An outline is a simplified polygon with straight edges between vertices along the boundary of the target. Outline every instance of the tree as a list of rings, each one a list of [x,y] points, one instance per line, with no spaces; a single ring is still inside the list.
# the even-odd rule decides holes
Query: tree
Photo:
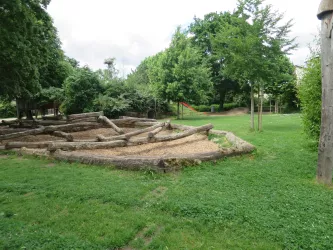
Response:
[[[223,13],[210,13],[204,16],[204,19],[194,17],[194,22],[190,24],[189,31],[193,36],[191,39],[192,43],[201,51],[202,55],[207,61],[211,71],[212,77],[212,81],[214,84],[215,92],[219,97],[220,109],[222,112],[225,101],[226,95],[231,91],[235,91],[240,89],[237,82],[229,78],[224,75],[222,70],[224,61],[219,59],[221,59],[221,57],[216,49],[213,45],[213,41],[216,36],[223,28],[226,23],[230,23],[231,19],[231,15],[228,11]]]
[[[201,103],[207,101],[208,94],[211,92],[212,84],[210,77],[210,70],[199,51],[194,47],[184,33],[180,32],[180,28],[177,28],[169,48],[166,50],[161,59],[161,75],[159,85],[164,91],[163,95],[169,100],[173,101],[178,103],[177,116],[179,120],[179,102]]]
[[[100,81],[96,73],[85,67],[76,70],[75,73],[67,78],[64,85],[65,93],[65,100],[62,105],[62,108],[65,114],[81,113],[83,112],[94,111],[94,101],[104,90]]]
[[[42,80],[46,79],[46,69],[50,72],[52,67],[56,68],[58,63],[62,56],[62,52],[60,48],[60,42],[57,36],[57,32],[53,25],[52,19],[45,9],[50,1],[28,0],[14,0],[3,2],[0,9],[0,37],[0,79],[1,83],[0,88],[0,92],[2,96],[11,99],[18,97],[29,98],[40,90]]]
[[[251,128],[254,129],[254,94],[256,86],[260,98],[259,102],[262,103],[263,89],[265,84],[269,84],[271,79],[278,70],[278,59],[296,47],[293,39],[288,39],[288,35],[292,26],[291,20],[280,26],[279,23],[283,19],[283,15],[273,11],[271,5],[263,6],[263,0],[239,0],[237,9],[231,16],[230,22],[226,22],[213,41],[213,45],[218,53],[223,64],[222,73],[227,77],[251,86]],[[260,111],[258,129],[262,130]]]

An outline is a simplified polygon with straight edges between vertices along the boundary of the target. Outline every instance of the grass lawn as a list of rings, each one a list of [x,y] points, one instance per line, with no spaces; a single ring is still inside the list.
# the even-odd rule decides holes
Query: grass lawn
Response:
[[[264,117],[264,133],[254,133],[249,131],[249,115],[234,117],[210,117],[202,116],[179,122],[190,125],[202,125],[210,122],[214,124],[216,129],[228,130],[257,146],[257,151],[251,155],[231,158],[212,163],[206,163],[199,167],[190,167],[176,173],[158,174],[151,172],[129,172],[106,168],[54,162],[27,157],[7,156],[0,156],[0,249],[254,249],[333,249],[333,190],[315,183],[317,149],[302,134],[299,115],[272,115]]]

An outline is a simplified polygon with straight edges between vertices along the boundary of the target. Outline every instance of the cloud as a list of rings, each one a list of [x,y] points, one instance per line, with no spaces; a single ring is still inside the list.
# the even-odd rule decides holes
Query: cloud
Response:
[[[124,0],[120,1],[100,0],[53,0],[47,9],[53,18],[63,44],[63,48],[67,55],[80,61],[82,65],[87,64],[94,69],[103,68],[104,59],[110,57],[117,57],[118,68],[126,74],[140,63],[145,57],[153,55],[166,48],[169,44],[173,33],[178,25],[185,27],[192,21],[194,16],[201,17],[210,12],[232,11],[236,6],[236,0],[223,1],[219,0],[208,0],[204,1],[198,0],[157,0]],[[305,3],[298,0],[267,0],[267,4],[272,4],[274,8],[285,13],[285,20],[293,18],[295,24],[292,31],[291,36],[298,36],[297,40],[300,45],[299,49],[291,57],[296,64],[303,64],[308,53],[307,46],[312,40],[318,29],[320,23],[316,18],[316,12],[320,0],[310,1]]]

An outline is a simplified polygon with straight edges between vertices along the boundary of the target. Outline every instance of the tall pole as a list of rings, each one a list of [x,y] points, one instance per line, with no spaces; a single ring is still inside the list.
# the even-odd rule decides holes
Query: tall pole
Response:
[[[319,144],[318,153],[317,182],[328,185],[332,185],[333,156],[333,42],[332,35],[333,13],[333,0],[322,0],[319,8],[318,17],[321,21],[321,43],[322,77],[322,101],[321,124],[320,140]]]

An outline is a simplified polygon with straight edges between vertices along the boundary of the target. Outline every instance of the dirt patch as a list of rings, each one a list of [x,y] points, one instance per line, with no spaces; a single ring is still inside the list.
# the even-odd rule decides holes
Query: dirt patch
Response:
[[[210,116],[234,116],[248,114],[249,110],[249,108],[237,108],[227,111],[216,113],[206,113]]]
[[[110,156],[128,156],[132,155],[145,156],[167,156],[174,155],[203,153],[215,151],[219,151],[219,145],[213,142],[208,140],[206,135],[198,134],[194,134],[194,135],[184,138],[177,140],[166,142],[153,143],[140,145],[136,146],[122,147],[110,149],[90,150],[83,150],[77,151],[83,153],[95,155]],[[165,133],[171,133],[166,131],[162,131]],[[144,137],[144,135],[139,135]]]

